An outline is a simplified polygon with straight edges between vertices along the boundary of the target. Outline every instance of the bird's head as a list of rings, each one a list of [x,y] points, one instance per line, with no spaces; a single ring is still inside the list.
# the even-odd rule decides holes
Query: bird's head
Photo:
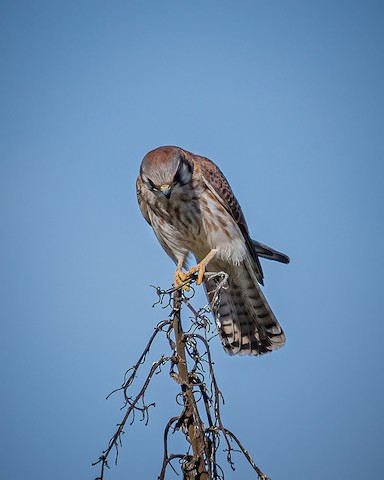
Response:
[[[187,153],[178,147],[168,146],[164,146],[151,151],[143,159],[140,169],[140,177],[145,186],[158,197],[169,199],[174,191],[187,185],[192,181],[193,165],[191,161],[187,158]]]

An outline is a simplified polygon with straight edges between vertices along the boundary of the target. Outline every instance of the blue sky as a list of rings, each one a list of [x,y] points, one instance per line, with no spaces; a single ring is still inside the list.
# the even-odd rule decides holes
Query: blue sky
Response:
[[[242,440],[259,466],[275,480],[286,478],[321,480],[327,476],[352,479],[381,477],[384,396],[382,379],[383,297],[383,116],[384,6],[380,1],[148,1],[4,1],[0,5],[1,79],[0,210],[2,228],[0,241],[1,315],[1,429],[2,475],[8,479],[95,478],[99,471],[90,465],[102,451],[120,418],[121,397],[116,396],[105,402],[106,395],[121,384],[124,372],[136,361],[154,327],[167,313],[151,307],[156,298],[149,284],[170,286],[174,269],[137,208],[134,183],[142,157],[155,146],[173,144],[213,159],[226,174],[242,206],[253,237],[291,255],[290,266],[262,262],[267,283],[264,290],[288,337],[283,350],[260,358],[236,358],[225,355],[218,340],[212,344],[218,380],[226,400],[222,413],[224,422]],[[126,431],[118,465],[107,472],[106,479],[157,478],[162,459],[162,432],[168,418],[179,412],[174,400],[177,389],[165,372],[154,380],[147,401],[157,401],[147,428],[139,421]],[[239,455],[235,474],[228,471],[227,478],[255,478]],[[168,349],[165,341],[156,343],[151,362]],[[206,303],[199,291],[195,305]]]

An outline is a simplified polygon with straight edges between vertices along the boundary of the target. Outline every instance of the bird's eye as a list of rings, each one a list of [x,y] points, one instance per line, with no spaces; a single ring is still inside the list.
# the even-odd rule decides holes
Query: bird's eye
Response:
[[[146,179],[145,179],[148,186],[151,191],[156,190],[155,184],[153,183],[151,179],[147,177]]]

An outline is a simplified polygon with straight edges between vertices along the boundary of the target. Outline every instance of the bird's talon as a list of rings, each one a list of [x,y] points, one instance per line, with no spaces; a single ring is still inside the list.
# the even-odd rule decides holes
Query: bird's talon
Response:
[[[217,253],[217,249],[212,249],[204,259],[195,266],[191,267],[185,274],[182,270],[183,260],[179,260],[178,263],[177,269],[174,276],[174,284],[175,288],[179,288],[181,286],[184,290],[189,291],[190,289],[190,281],[194,280],[196,281],[196,285],[202,284],[204,279],[205,271],[207,265]],[[190,280],[186,285],[181,285],[189,279]],[[197,278],[195,275],[197,272]]]
[[[184,283],[189,279],[188,275],[183,273],[180,269],[175,272],[174,279],[174,287],[176,288],[180,288],[180,287],[184,290],[188,292],[190,291],[190,282],[189,282],[184,285],[182,284]]]
[[[200,285],[203,281],[204,276],[205,272],[205,267],[201,267],[203,268],[199,268],[198,272],[198,276],[196,282],[197,285]]]

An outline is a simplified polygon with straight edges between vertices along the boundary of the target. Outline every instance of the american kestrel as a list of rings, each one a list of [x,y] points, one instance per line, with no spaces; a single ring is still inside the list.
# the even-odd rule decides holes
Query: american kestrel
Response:
[[[175,276],[175,286],[179,285],[194,272],[198,272],[197,284],[204,282],[205,290],[213,311],[224,350],[230,354],[256,355],[266,353],[283,346],[285,342],[285,335],[263,294],[259,285],[263,285],[263,273],[258,257],[276,260],[283,263],[289,263],[289,257],[261,243],[251,239],[242,210],[226,178],[217,166],[208,159],[174,146],[163,146],[149,152],[143,159],[137,181],[137,196],[141,212],[154,231],[157,238],[164,249],[177,265]],[[226,287],[220,289],[219,299],[216,303],[217,278],[205,272],[225,272],[228,276]],[[183,273],[189,254],[193,254],[198,264],[187,272]]]

